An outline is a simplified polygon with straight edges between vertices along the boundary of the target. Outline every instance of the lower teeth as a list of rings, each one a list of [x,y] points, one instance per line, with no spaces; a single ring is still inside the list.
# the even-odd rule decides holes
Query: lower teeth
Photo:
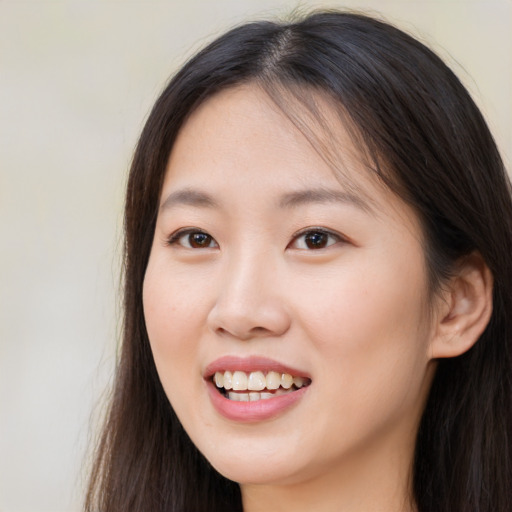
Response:
[[[289,393],[298,389],[294,386],[288,390],[280,388],[274,392],[253,392],[245,393],[235,392],[231,391],[227,392],[227,396],[228,400],[246,402],[252,401],[266,400],[271,398]]]

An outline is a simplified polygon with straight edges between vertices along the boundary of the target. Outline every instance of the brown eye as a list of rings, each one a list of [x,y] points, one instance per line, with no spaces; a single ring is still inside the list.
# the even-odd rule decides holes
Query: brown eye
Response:
[[[205,233],[200,232],[198,233],[192,233],[188,234],[186,238],[188,242],[188,246],[192,248],[200,248],[211,247],[213,239],[211,236]]]
[[[180,230],[173,234],[168,241],[168,245],[178,245],[190,249],[201,249],[218,247],[218,245],[213,237],[207,233],[193,229],[183,229],[185,230]]]
[[[328,240],[328,236],[326,233],[316,232],[312,232],[305,235],[305,242],[306,246],[310,249],[314,249],[323,248],[327,246]]]
[[[320,230],[309,230],[297,236],[294,241],[292,246],[297,249],[313,250],[326,248],[336,243],[340,240],[340,237],[331,232]]]

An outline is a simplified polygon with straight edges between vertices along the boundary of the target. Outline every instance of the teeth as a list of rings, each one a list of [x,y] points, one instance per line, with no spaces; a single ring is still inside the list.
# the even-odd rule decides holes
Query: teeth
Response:
[[[300,388],[304,385],[304,379],[301,377],[293,377],[293,385],[294,383],[295,387]]]
[[[248,383],[248,389],[254,391],[260,391],[264,389],[267,385],[265,375],[260,371],[255,372],[251,372],[249,376]]]
[[[275,390],[279,388],[281,384],[281,375],[276,372],[272,371],[267,374],[266,379],[266,384],[267,389],[271,390]]]
[[[224,374],[220,373],[221,372],[216,372],[214,377],[215,385],[219,388],[225,387],[224,386]]]
[[[248,402],[249,400],[249,394],[245,393],[243,393],[229,392],[228,395],[229,399],[233,401]]]
[[[306,379],[302,377],[295,377],[286,373],[280,374],[274,371],[268,372],[266,376],[260,371],[251,372],[249,375],[242,371],[226,371],[224,372],[216,372],[213,379],[215,384],[218,388],[224,388],[225,390],[244,391],[262,391],[266,389],[270,391],[275,391],[281,388],[288,390],[294,385],[297,390],[307,384]],[[243,399],[243,401],[249,400],[252,394],[256,400],[256,395],[266,395],[275,396],[271,393],[235,393],[236,397],[231,399],[241,401],[240,396],[247,395],[247,400]]]
[[[224,389],[228,390],[232,389],[232,374],[230,371],[226,371],[225,373],[224,371],[223,379],[224,383],[223,384]]]
[[[289,374],[282,374],[281,379],[281,386],[285,389],[289,389],[293,384],[293,377]]]
[[[247,390],[247,386],[248,380],[247,375],[245,372],[239,371],[235,371],[233,374],[233,390],[241,391],[242,390]]]
[[[261,392],[239,393],[232,391],[228,393],[228,398],[233,401],[241,401],[245,402],[249,401],[253,402],[254,401],[264,400],[272,398],[275,396],[274,394],[265,392]]]

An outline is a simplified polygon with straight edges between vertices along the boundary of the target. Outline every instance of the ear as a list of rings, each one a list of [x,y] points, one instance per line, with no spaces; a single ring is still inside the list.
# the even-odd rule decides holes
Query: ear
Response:
[[[493,278],[491,272],[480,254],[475,251],[460,261],[457,266],[456,273],[450,280],[440,297],[434,336],[431,342],[431,358],[445,358],[459,356],[471,348],[476,342],[485,329],[491,317],[492,305]]]

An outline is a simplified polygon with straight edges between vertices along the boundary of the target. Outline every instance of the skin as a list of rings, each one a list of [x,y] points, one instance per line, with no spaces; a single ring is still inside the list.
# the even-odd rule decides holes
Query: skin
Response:
[[[192,441],[220,473],[240,483],[245,510],[386,511],[415,510],[410,498],[410,470],[418,424],[435,369],[434,357],[441,307],[429,302],[422,236],[417,215],[401,200],[377,182],[363,164],[342,125],[332,119],[344,158],[342,180],[260,88],[250,85],[221,92],[201,105],[184,124],[172,150],[162,190],[160,208],[144,285],[144,309],[148,333],[158,373],[169,400]],[[226,356],[265,356],[308,373],[313,381],[301,399],[289,409],[268,420],[244,424],[224,418],[212,407],[203,376],[206,366],[219,357]],[[290,193],[321,188],[339,193],[338,200],[307,198],[283,205]],[[303,230],[316,231],[327,230],[325,248],[308,248]],[[190,247],[190,234],[178,235],[183,227],[208,234],[206,247]],[[208,194],[209,202],[192,197],[170,200],[169,195],[186,189]]]

